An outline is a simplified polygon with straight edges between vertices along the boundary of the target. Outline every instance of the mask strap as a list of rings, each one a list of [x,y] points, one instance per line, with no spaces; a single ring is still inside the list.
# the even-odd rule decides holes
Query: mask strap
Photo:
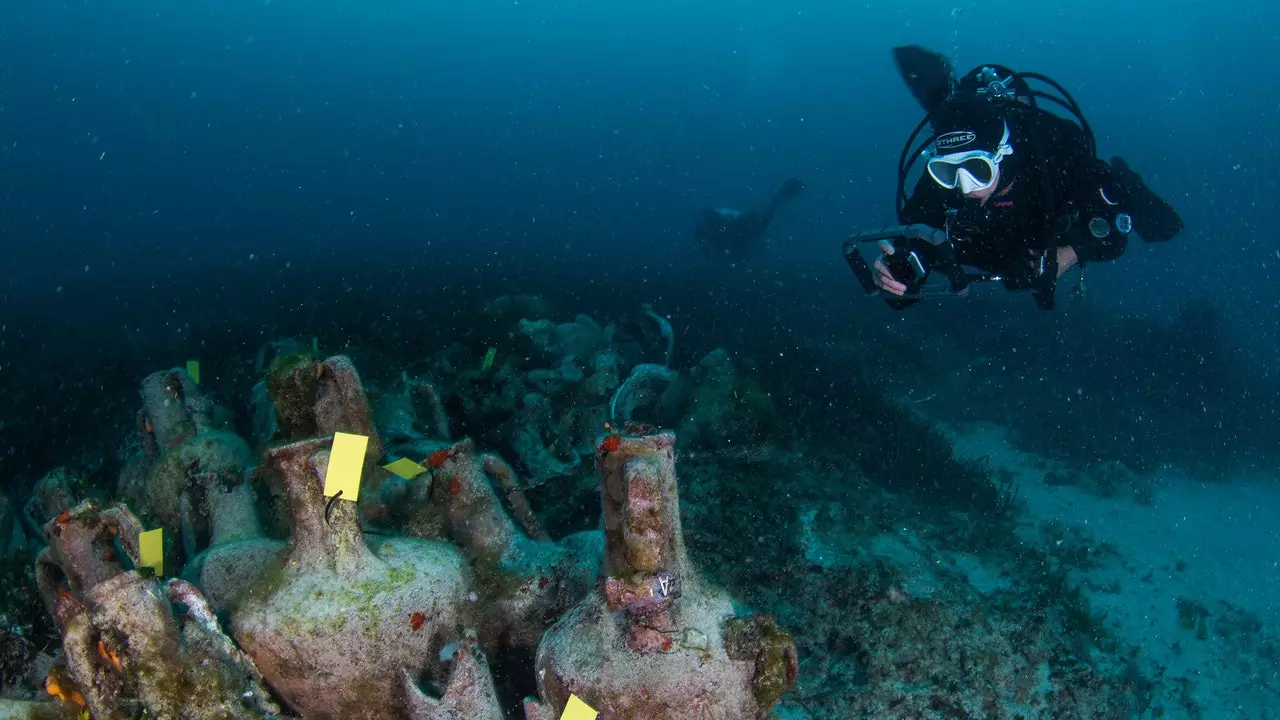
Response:
[[[1014,149],[1010,141],[1010,131],[1006,121],[1004,124],[1004,130],[1003,135],[994,157],[997,163],[1003,158],[1014,153]]]

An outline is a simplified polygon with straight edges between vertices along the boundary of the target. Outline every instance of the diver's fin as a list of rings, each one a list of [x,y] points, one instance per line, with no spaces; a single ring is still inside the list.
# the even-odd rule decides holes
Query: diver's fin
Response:
[[[794,178],[790,178],[783,183],[776,192],[773,202],[776,205],[791,201],[803,193],[805,186],[801,180]]]
[[[893,47],[893,56],[899,72],[913,95],[927,113],[932,113],[942,106],[949,97],[956,82],[954,71],[950,60],[938,53],[916,45]]]
[[[1180,232],[1183,226],[1182,220],[1174,208],[1150,189],[1145,183],[1140,175],[1131,169],[1123,158],[1113,157],[1110,164],[1117,182],[1126,194],[1134,222],[1134,229],[1143,240],[1149,242],[1162,242],[1170,240]]]
[[[781,185],[765,209],[758,217],[757,234],[762,233],[769,227],[775,214],[783,205],[799,196],[804,190],[803,182],[795,178],[790,178]]]

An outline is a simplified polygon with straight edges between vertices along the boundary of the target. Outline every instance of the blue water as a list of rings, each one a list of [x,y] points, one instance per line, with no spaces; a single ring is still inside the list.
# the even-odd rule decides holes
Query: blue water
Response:
[[[1274,254],[1267,245],[1276,160],[1273,44],[1278,11],[1269,4],[1164,3],[1157,5],[979,3],[967,5],[882,3],[719,4],[443,3],[293,3],[276,1],[187,5],[46,3],[5,8],[3,59],[4,241],[7,302],[49,309],[103,286],[168,282],[208,292],[247,283],[258,300],[300,273],[330,273],[355,263],[377,276],[393,267],[445,257],[528,267],[532,261],[589,270],[626,252],[660,250],[653,275],[680,274],[690,214],[703,204],[754,202],[788,174],[802,175],[810,187],[803,207],[774,233],[776,268],[800,274],[828,272],[841,234],[890,219],[894,158],[919,112],[887,61],[889,46],[913,42],[955,53],[958,68],[992,60],[1049,73],[1072,90],[1091,118],[1104,156],[1120,152],[1183,212],[1188,228],[1175,245],[1133,249],[1121,264],[1096,274],[1098,287],[1112,306],[1169,314],[1184,297],[1210,291],[1255,335],[1274,333]],[[121,288],[122,298],[141,300],[140,289]]]
[[[138,377],[199,354],[213,368],[283,335],[320,336],[327,345],[361,344],[410,357],[445,345],[471,311],[502,292],[538,292],[602,317],[655,301],[678,328],[686,366],[717,345],[757,357],[765,372],[787,375],[793,353],[835,353],[896,337],[890,356],[919,356],[939,336],[1009,365],[1009,384],[1054,378],[1128,402],[1170,390],[1171,408],[1219,435],[1206,442],[1226,456],[1277,426],[1273,392],[1280,338],[1280,246],[1274,238],[1280,122],[1280,5],[1268,2],[784,2],[369,1],[12,2],[0,9],[0,408],[6,420],[7,485],[26,487],[94,427],[94,406],[130,407]],[[1090,312],[1037,313],[1028,297],[997,290],[972,300],[895,312],[860,298],[838,251],[844,235],[892,223],[896,158],[921,112],[893,70],[890,47],[920,43],[953,55],[961,71],[986,61],[1047,73],[1071,90],[1091,120],[1102,157],[1120,154],[1180,211],[1187,227],[1175,241],[1155,247],[1135,242],[1121,260],[1090,270]],[[804,179],[808,191],[773,224],[767,251],[746,260],[707,259],[692,249],[691,229],[701,207],[760,203],[790,175]],[[1212,307],[1207,354],[1226,369],[1207,379],[1178,373],[1140,388],[1162,366],[1158,337],[1134,351],[1124,331],[1090,334],[1093,323],[1125,317],[1167,325],[1194,299]],[[884,381],[928,393],[930,375],[885,364]]]
[[[1183,214],[1187,229],[1172,243],[1153,248],[1136,242],[1121,261],[1093,269],[1090,294],[1104,313],[1168,320],[1191,298],[1209,295],[1250,375],[1276,374],[1277,251],[1269,235],[1274,189],[1277,65],[1270,61],[1280,11],[1268,4],[993,4],[976,5],[635,3],[271,3],[21,5],[6,7],[0,59],[0,145],[4,176],[0,229],[6,272],[0,283],[4,352],[14,361],[82,379],[120,378],[204,346],[257,347],[265,335],[332,333],[334,341],[407,332],[511,288],[565,294],[583,311],[661,299],[713,346],[758,330],[760,345],[784,351],[795,335],[843,339],[861,322],[932,332],[966,313],[976,326],[1032,324],[1062,333],[1064,320],[1037,318],[1024,297],[996,295],[964,309],[928,307],[904,316],[849,298],[853,286],[837,252],[844,234],[891,222],[895,159],[920,112],[891,67],[889,47],[914,42],[954,54],[958,69],[992,61],[1048,73],[1070,88],[1091,118],[1103,157],[1121,153]],[[771,229],[770,252],[747,266],[708,263],[690,250],[692,223],[701,206],[760,204],[783,177],[802,176],[809,190]],[[21,378],[3,372],[0,380],[28,388],[50,374]],[[746,329],[728,310],[758,316]]]

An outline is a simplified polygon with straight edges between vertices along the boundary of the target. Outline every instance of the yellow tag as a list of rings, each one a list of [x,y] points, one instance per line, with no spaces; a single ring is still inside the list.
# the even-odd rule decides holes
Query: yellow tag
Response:
[[[408,458],[402,458],[394,462],[383,466],[387,470],[405,479],[412,479],[426,472],[426,468],[414,461]]]
[[[575,695],[571,695],[569,700],[561,717],[561,720],[595,720],[599,713],[586,704]]]
[[[497,351],[497,347],[490,347],[487,352],[482,365],[482,372],[488,372],[493,367],[496,357]]]
[[[198,360],[188,360],[186,363],[186,369],[187,373],[197,385],[200,384],[200,364]]]
[[[369,437],[339,432],[335,434],[324,481],[323,495],[331,497],[341,492],[343,500],[358,501],[362,470]]]
[[[144,532],[139,535],[139,556],[138,567],[151,567],[157,576],[163,576],[164,549],[163,542],[163,528],[158,528]]]

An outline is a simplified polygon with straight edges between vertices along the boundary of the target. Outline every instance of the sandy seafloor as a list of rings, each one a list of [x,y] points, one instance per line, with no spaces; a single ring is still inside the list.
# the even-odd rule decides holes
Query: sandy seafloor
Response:
[[[1280,638],[1280,482],[1271,477],[1235,478],[1214,485],[1193,480],[1172,467],[1147,478],[1156,489],[1149,505],[1123,493],[1103,499],[1074,486],[1047,486],[1043,460],[1017,450],[1002,427],[983,422],[962,428],[946,428],[960,457],[989,456],[992,466],[1016,472],[1020,493],[1026,504],[1022,527],[1029,531],[1048,521],[1059,521],[1097,543],[1096,566],[1073,574],[1097,613],[1105,613],[1104,624],[1120,641],[1139,648],[1140,665],[1157,681],[1157,696],[1164,700],[1165,718],[1191,717],[1182,707],[1187,692],[1206,718],[1280,718],[1280,661],[1264,647]],[[1179,623],[1178,598],[1190,600],[1209,611],[1203,639]]]
[[[1046,484],[1045,473],[1058,467],[1052,461],[1018,450],[1006,429],[984,421],[959,427],[936,424],[952,442],[957,459],[988,458],[992,472],[1009,471],[1014,475],[1023,504],[1016,534],[1024,542],[1041,545],[1056,535],[1087,549],[1088,559],[1068,575],[1072,585],[1080,588],[1121,653],[1131,654],[1152,684],[1150,708],[1143,718],[1202,720],[1221,718],[1280,719],[1280,493],[1280,482],[1267,477],[1235,478],[1208,485],[1171,467],[1139,479],[1153,492],[1140,494],[1124,488],[1109,498],[1090,493],[1085,486]],[[961,578],[983,595],[1008,587],[1010,574],[971,554],[940,549],[906,526],[876,537],[863,551],[902,572],[903,588],[910,597],[945,599],[950,584]],[[811,513],[800,521],[807,562],[830,568],[844,563],[848,543],[861,541],[817,528]],[[1203,626],[1185,627],[1179,612],[1180,597],[1208,612]],[[817,720],[785,697],[774,713],[783,720]],[[1020,716],[1023,710],[1010,707],[1010,717]]]

